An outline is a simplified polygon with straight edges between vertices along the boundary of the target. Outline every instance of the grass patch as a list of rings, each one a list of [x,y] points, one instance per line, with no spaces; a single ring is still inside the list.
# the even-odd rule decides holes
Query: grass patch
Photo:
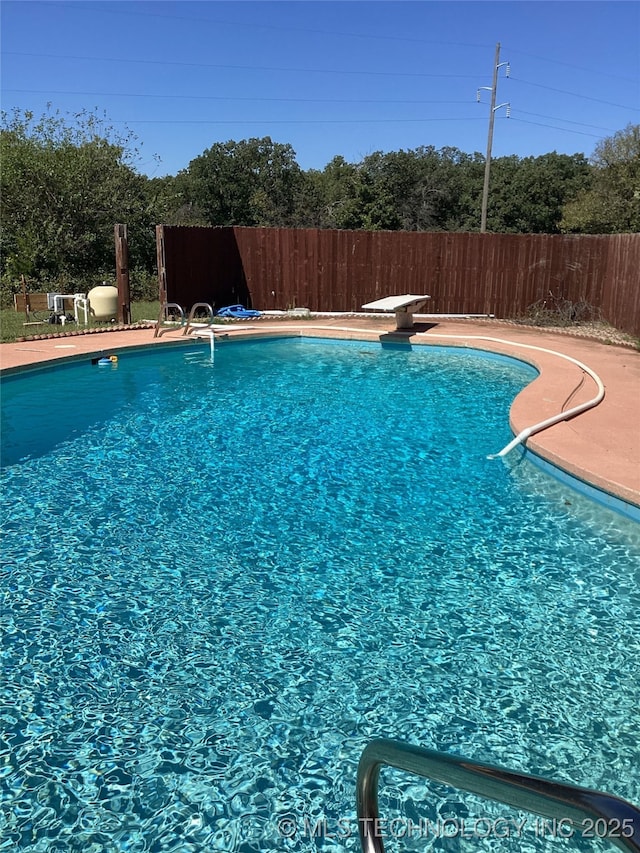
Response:
[[[48,323],[49,311],[37,312],[29,316],[31,321],[40,321],[35,325],[25,325],[25,314],[11,309],[0,310],[0,342],[11,342],[21,338],[32,338],[39,335],[52,334],[63,336],[70,331],[97,328],[106,330],[115,324],[108,322],[99,322],[89,318],[88,326],[84,326],[81,312],[79,324],[72,322],[61,325]],[[160,302],[140,302],[131,304],[132,322],[138,323],[144,320],[156,320],[159,312]]]

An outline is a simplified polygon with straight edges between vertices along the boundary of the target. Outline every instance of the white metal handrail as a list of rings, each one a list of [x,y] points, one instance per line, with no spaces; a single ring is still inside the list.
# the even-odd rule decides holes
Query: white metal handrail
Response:
[[[166,332],[172,330],[169,328],[162,328],[162,323],[166,316],[168,315],[169,309],[173,309],[179,312],[181,325],[184,325],[186,321],[184,311],[178,303],[170,302],[166,302],[161,304],[157,322],[154,332],[154,337],[161,337]]]
[[[213,308],[209,303],[199,302],[193,305],[191,309],[185,326],[183,331],[183,335],[187,335],[193,323],[197,309],[203,308],[207,310],[209,315],[209,324],[213,322],[214,316]]]

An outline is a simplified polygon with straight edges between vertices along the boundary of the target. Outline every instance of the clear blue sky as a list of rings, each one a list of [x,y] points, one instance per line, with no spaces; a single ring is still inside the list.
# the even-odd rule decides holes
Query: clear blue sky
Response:
[[[512,117],[506,118],[506,106],[496,110],[493,155],[537,156],[550,152],[591,154],[599,140],[640,121],[640,2],[481,2],[369,2],[242,2],[146,2],[47,2],[3,0],[0,9],[2,20],[2,108],[44,112],[48,101],[63,114],[97,108],[117,130],[131,129],[142,144],[138,170],[152,176],[175,174],[214,143],[268,136],[274,141],[292,145],[301,169],[322,169],[336,154],[355,164],[374,151],[390,152],[430,145],[486,154],[490,93],[483,89],[481,104],[476,101],[477,88],[491,86],[496,44],[501,44],[500,61],[510,63],[510,77],[500,68],[496,104],[510,103]]]

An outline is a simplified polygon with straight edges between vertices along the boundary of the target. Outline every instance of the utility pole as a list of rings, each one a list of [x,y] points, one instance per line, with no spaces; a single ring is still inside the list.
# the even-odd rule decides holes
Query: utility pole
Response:
[[[495,112],[503,106],[507,106],[507,117],[510,117],[510,104],[506,103],[496,106],[498,71],[501,66],[506,66],[506,76],[508,77],[510,72],[509,63],[506,62],[500,63],[500,43],[496,43],[496,47],[492,85],[491,87],[480,87],[477,92],[477,100],[480,101],[480,93],[482,89],[491,91],[491,103],[490,107],[487,152],[486,156],[481,215],[481,223],[480,232],[485,234],[486,228],[489,184],[493,137]]]

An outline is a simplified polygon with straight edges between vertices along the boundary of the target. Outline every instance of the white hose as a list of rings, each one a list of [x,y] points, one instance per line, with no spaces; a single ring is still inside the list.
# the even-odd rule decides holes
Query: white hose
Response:
[[[527,440],[530,436],[558,423],[569,419],[582,412],[594,407],[600,403],[604,397],[605,391],[604,385],[598,375],[586,365],[578,360],[559,352],[545,348],[487,336],[453,335],[436,334],[430,333],[419,333],[415,336],[432,338],[436,337],[448,339],[485,341],[524,348],[553,355],[564,359],[578,366],[582,371],[590,376],[596,384],[598,391],[595,397],[566,411],[557,414],[524,429],[498,453],[489,455],[487,459],[493,459],[505,456],[518,445]]]

